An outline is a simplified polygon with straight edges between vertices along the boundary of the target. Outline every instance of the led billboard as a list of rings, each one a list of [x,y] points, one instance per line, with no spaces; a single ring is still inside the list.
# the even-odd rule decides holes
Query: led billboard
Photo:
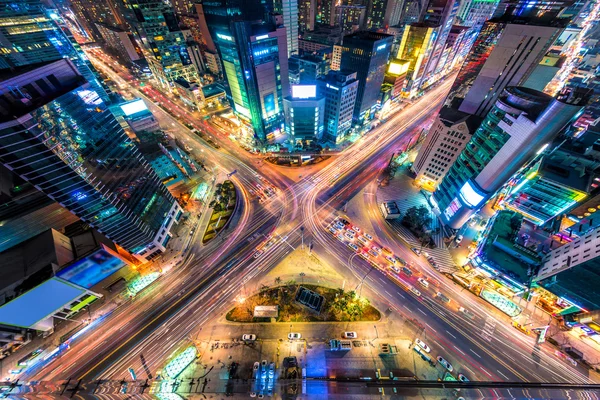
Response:
[[[316,85],[292,85],[292,97],[294,98],[301,99],[312,98],[316,97]]]
[[[467,181],[460,190],[460,195],[464,203],[469,206],[473,208],[478,206],[485,199],[485,195],[481,194],[471,183],[470,181]]]
[[[81,259],[59,271],[56,275],[65,280],[85,288],[90,288],[108,277],[127,264],[120,259],[113,256],[106,251],[101,249],[87,257]]]
[[[31,328],[37,323],[52,315],[84,294],[86,290],[56,278],[51,278],[0,307],[0,324],[27,328]]]
[[[138,99],[133,101],[120,105],[120,107],[123,112],[126,116],[129,116],[139,112],[149,110],[142,99]]]

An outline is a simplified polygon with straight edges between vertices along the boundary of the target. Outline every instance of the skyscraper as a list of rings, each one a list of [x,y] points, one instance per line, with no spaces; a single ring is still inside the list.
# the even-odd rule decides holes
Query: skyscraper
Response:
[[[171,226],[179,219],[182,210],[141,154],[136,146],[127,136],[98,93],[103,90],[94,82],[88,82],[68,59],[62,59],[22,73],[13,73],[0,84],[0,96],[3,100],[0,104],[0,163],[108,237],[141,260],[150,260],[163,252],[170,237]]]
[[[283,24],[286,29],[287,47],[287,54],[288,58],[292,55],[298,53],[298,38],[299,34],[298,9],[298,0],[278,0],[281,2],[281,6],[283,18]]]
[[[483,23],[491,18],[497,8],[499,0],[466,0],[460,2],[457,14],[457,23],[464,26],[473,27],[481,27]]]
[[[287,40],[285,28],[266,23],[254,23],[247,21],[232,21],[226,28],[217,24],[211,26],[211,19],[207,18],[209,25],[214,31],[213,37],[219,50],[230,92],[231,98],[235,112],[253,131],[259,141],[272,140],[283,131],[283,98],[289,91],[287,52]]]
[[[101,1],[87,0],[70,0],[72,10],[76,13],[77,20],[91,38],[95,40],[102,39],[96,25],[98,23],[117,28],[125,28],[125,21],[120,10],[117,6],[115,0],[105,0]]]
[[[375,110],[378,101],[393,40],[393,36],[381,33],[361,31],[351,35],[345,36],[343,40],[341,62],[341,69],[351,69],[357,71],[357,76],[359,83],[353,116],[355,121],[363,121],[371,116]]]
[[[315,29],[316,20],[317,12],[317,0],[298,0],[298,18],[299,32],[304,33],[302,32],[311,31]]]
[[[490,20],[484,24],[473,46],[461,68],[450,91],[447,103],[464,112],[484,116],[492,107],[496,100],[507,86],[523,84],[563,29],[562,25],[554,26],[542,26],[534,24],[524,24]]]
[[[583,95],[564,91],[555,98],[538,91],[522,87],[506,87],[452,166],[433,195],[433,200],[439,209],[442,220],[451,228],[458,229],[489,199],[527,162],[546,144],[552,140],[567,124],[582,112],[587,99]]]
[[[325,112],[324,116],[325,132],[326,139],[338,144],[342,141],[344,137],[351,127],[353,114],[359,83],[357,79],[357,73],[349,70],[344,70],[340,71],[331,71],[324,77],[318,79],[318,93],[322,94],[325,98]]]
[[[187,52],[186,40],[177,20],[173,9],[169,4],[159,0],[131,0],[124,3],[128,11],[126,16],[133,31],[138,37],[146,50],[145,54],[150,69],[161,86],[166,89],[170,89],[172,83],[175,79],[182,78],[190,82],[197,80],[197,72]]]
[[[60,59],[72,47],[50,17],[46,15],[44,7],[39,0],[23,0],[21,1],[0,1],[0,69],[14,69],[28,65]]]
[[[397,55],[397,59],[406,59],[410,61],[409,67],[407,72],[406,97],[411,98],[418,94],[426,72],[426,68],[429,63],[429,60],[434,47],[437,35],[439,31],[439,27],[434,27],[421,23],[413,23],[405,27]]]

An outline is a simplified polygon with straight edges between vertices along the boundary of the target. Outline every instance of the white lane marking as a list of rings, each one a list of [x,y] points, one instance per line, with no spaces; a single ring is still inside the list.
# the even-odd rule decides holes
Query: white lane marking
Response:
[[[466,354],[461,350],[457,347],[455,346],[453,346],[457,351],[466,356]]]
[[[379,279],[385,284],[387,284],[387,281],[380,277]]]
[[[422,313],[424,315],[428,315],[426,313],[419,308],[418,307],[418,311]]]
[[[402,293],[398,292],[397,293],[400,297],[405,298],[405,297]]]
[[[479,367],[480,369],[490,377],[492,377],[492,375],[486,370],[482,367]]]
[[[447,330],[446,329],[447,334],[454,338],[455,339],[457,339],[456,336],[455,336]]]
[[[499,370],[496,371],[506,379],[508,380],[511,379]]]
[[[385,289],[385,293],[389,296],[392,297],[392,294],[386,290]]]
[[[410,311],[412,311],[405,305],[403,305],[404,308]]]
[[[479,358],[482,358],[480,355],[471,349],[468,349]]]
[[[433,331],[437,333],[437,331],[429,325],[430,324],[425,323],[426,326]]]

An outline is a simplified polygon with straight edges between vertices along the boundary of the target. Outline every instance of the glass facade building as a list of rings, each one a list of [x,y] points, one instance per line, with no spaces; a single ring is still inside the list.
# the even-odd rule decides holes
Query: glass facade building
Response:
[[[25,180],[112,240],[142,260],[149,259],[163,251],[169,238],[169,229],[182,213],[179,206],[131,140],[127,136],[99,94],[100,87],[85,80],[69,60],[63,59],[2,81],[0,96],[0,163]]]
[[[0,69],[13,69],[37,63],[57,60],[63,57],[63,55],[71,50],[71,46],[50,17],[46,15],[45,9],[39,0],[25,0],[13,1],[1,0],[0,5]]]
[[[357,72],[357,77],[359,82],[353,117],[355,121],[363,121],[373,115],[379,99],[381,90],[394,37],[386,34],[374,32],[361,31],[354,34],[345,36],[342,44],[341,69],[351,69]]]
[[[541,92],[521,87],[510,87],[505,89],[504,93],[484,119],[450,169],[433,195],[434,202],[440,211],[442,220],[453,229],[458,229],[467,221],[469,217],[500,189],[526,163],[530,161],[544,144],[549,142],[574,118],[580,114],[586,101],[585,95],[580,97],[566,92],[554,98]]]

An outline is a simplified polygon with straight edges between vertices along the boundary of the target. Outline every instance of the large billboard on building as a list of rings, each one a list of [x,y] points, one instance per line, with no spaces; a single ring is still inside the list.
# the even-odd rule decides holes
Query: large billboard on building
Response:
[[[0,306],[0,325],[7,325],[35,329],[35,325],[60,310],[64,307],[69,305],[75,300],[82,296],[86,291],[82,288],[56,278],[52,278],[26,292],[20,296]]]
[[[89,256],[79,260],[57,272],[56,276],[75,284],[85,288],[90,288],[116,272],[127,264],[120,259],[113,256],[105,250],[100,249]]]

